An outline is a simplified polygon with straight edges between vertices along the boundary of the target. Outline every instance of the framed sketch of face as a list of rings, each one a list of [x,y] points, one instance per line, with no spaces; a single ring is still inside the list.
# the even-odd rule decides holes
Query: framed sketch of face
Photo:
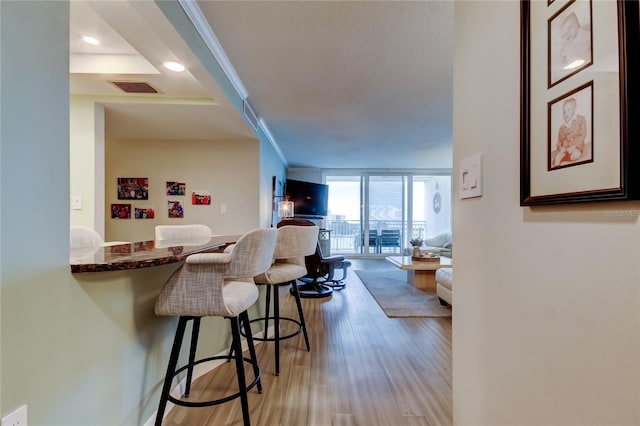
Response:
[[[573,0],[551,17],[548,22],[548,62],[549,66],[548,75],[548,88],[558,83],[579,72],[593,63],[592,19],[591,15],[592,11],[591,0]]]

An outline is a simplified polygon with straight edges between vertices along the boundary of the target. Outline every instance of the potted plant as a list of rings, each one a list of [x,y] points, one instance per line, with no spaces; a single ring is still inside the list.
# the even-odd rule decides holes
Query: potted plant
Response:
[[[409,242],[413,247],[413,252],[412,256],[415,257],[421,257],[422,255],[420,248],[424,242],[422,238],[418,237],[414,237],[416,238],[412,238]]]

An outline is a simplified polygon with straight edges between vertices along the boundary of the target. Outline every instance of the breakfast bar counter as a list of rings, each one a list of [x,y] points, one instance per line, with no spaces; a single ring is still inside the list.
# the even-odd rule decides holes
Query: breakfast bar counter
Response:
[[[171,244],[164,241],[150,241],[116,244],[109,244],[95,248],[83,248],[70,251],[70,264],[72,273],[113,271],[137,269],[174,263],[182,261],[188,256],[195,253],[210,252],[218,252],[234,242],[240,236],[234,235],[219,235],[211,237],[208,241],[196,241],[182,245]]]

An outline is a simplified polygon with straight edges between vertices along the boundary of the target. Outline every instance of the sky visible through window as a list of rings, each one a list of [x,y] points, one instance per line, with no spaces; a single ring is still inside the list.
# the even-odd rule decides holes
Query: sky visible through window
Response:
[[[345,176],[345,180],[338,180],[334,177],[326,180],[330,187],[329,192],[329,215],[341,216],[348,221],[360,221],[360,185],[359,176],[356,181]],[[371,195],[371,204],[380,207],[371,211],[370,216],[371,220],[393,219],[398,220],[402,219],[401,207],[402,197],[400,181],[391,182],[375,181],[375,189]],[[420,181],[414,181],[414,205],[413,214],[414,220],[425,220],[425,183]],[[390,210],[397,211],[397,217],[389,217]],[[388,209],[381,208],[386,205],[390,208]]]

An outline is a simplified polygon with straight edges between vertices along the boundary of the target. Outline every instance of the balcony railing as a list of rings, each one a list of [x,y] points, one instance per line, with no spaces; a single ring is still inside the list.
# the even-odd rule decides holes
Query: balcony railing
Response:
[[[407,240],[416,236],[424,237],[425,233],[425,224],[414,224],[413,229],[409,237],[402,221],[383,220],[375,221],[369,221],[370,231],[376,231],[375,237],[366,235],[366,238],[369,242],[369,249],[368,253],[372,254],[376,253],[381,254],[401,254],[408,245]],[[327,219],[326,224],[326,228],[331,230],[331,237],[330,246],[332,254],[358,254],[365,253],[365,240],[362,235],[359,221],[331,220]],[[381,241],[382,230],[400,230],[400,235],[397,247],[393,245],[388,241]]]

